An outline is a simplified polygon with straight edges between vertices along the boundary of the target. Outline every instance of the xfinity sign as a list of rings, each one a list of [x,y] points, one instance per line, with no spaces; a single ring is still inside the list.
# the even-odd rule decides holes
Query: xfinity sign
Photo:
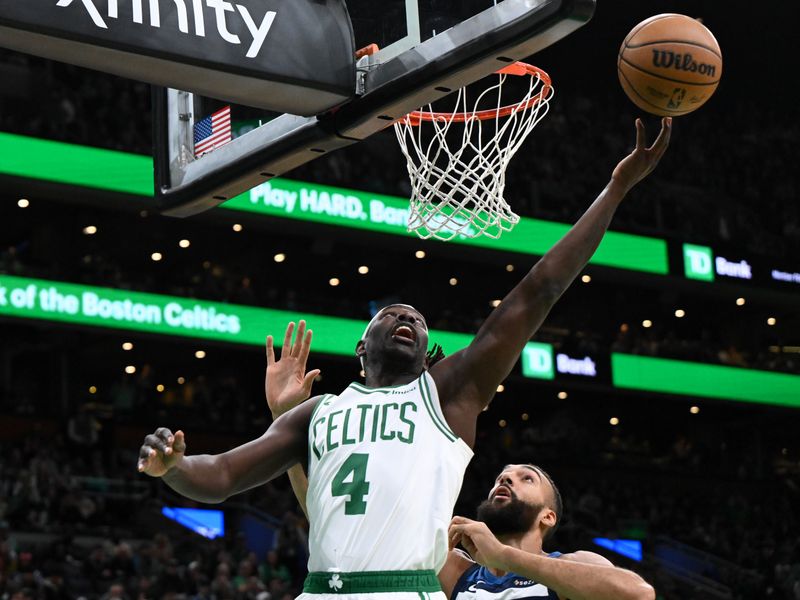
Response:
[[[205,0],[205,6],[214,10],[217,35],[228,44],[239,45],[243,43],[241,37],[229,30],[228,11],[234,15],[231,19],[235,19],[237,10],[247,29],[251,42],[245,56],[250,59],[256,58],[259,54],[276,16],[276,11],[265,11],[259,26],[247,6],[219,0]],[[198,37],[206,37],[206,26],[203,0],[191,0],[193,26],[190,32],[190,14],[185,0],[170,0],[176,6],[178,30],[182,33],[194,35]],[[108,24],[96,6],[103,0],[58,0],[56,6],[64,8],[82,4],[88,16],[97,28],[108,29]],[[155,28],[161,28],[161,2],[157,0],[149,0],[149,26]],[[129,16],[133,23],[144,24],[143,0],[131,0],[131,12]],[[107,0],[107,19],[119,19],[119,0]]]
[[[178,89],[231,102],[303,116],[319,115],[352,99],[355,95],[355,45],[350,21],[344,1],[283,0],[0,0],[0,46],[23,52],[161,86]]]

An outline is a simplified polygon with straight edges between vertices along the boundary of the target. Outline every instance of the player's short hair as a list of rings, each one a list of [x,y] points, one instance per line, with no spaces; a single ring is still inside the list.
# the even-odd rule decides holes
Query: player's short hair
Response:
[[[559,527],[561,523],[563,512],[563,502],[562,497],[558,488],[550,475],[539,466],[529,463],[528,465],[548,481],[553,491],[553,506],[549,507],[556,513],[556,524],[546,532],[544,536],[543,541],[550,539]]]
[[[390,307],[401,306],[409,308],[421,315],[417,309],[410,305],[399,303],[393,303],[383,307],[377,311],[367,325],[359,341],[365,341],[372,326],[377,319],[381,312]],[[434,344],[432,348],[426,353],[426,364],[429,369],[432,365],[446,357],[440,345]],[[359,359],[362,369],[366,369],[364,357],[360,355]]]

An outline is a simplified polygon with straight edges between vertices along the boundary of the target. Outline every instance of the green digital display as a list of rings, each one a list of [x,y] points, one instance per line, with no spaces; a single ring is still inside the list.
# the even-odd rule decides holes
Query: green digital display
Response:
[[[416,234],[407,231],[406,226],[409,208],[408,200],[401,198],[276,178],[262,184],[243,194],[224,203],[224,208],[353,228],[416,238]],[[667,244],[664,240],[616,232],[608,232],[592,258],[591,263],[607,266],[663,274],[668,274]],[[542,255],[567,233],[571,225],[522,217],[517,225],[498,239],[481,236],[476,238],[458,237],[446,242],[539,256]]]
[[[326,354],[355,356],[355,347],[368,322],[314,314],[301,314],[288,311],[222,303],[67,283],[0,275],[0,316],[42,320],[73,324],[252,345],[263,346],[267,335],[271,334],[280,345],[287,322],[305,319],[314,332],[314,351]],[[473,336],[460,333],[431,330],[430,341],[440,344],[448,355],[468,346]]]
[[[154,191],[154,172],[152,157],[64,143],[0,132],[0,173],[20,177],[143,196],[152,196]]]
[[[56,142],[0,132],[0,174],[22,177],[150,197],[153,193],[153,166],[151,157]],[[406,230],[408,199],[336,188],[276,178],[222,204],[220,209],[242,211],[388,234],[417,237]],[[616,232],[608,232],[591,260],[592,264],[658,274],[668,274],[667,244],[665,240]],[[522,218],[512,231],[504,233],[498,240],[486,237],[470,238],[457,238],[447,242],[536,256],[544,255],[569,229],[571,225],[528,218]]]
[[[726,366],[703,364],[660,358],[613,353],[611,357],[613,385],[617,387],[655,392],[749,402],[800,408],[800,376],[790,374],[753,370]]]
[[[305,319],[314,332],[314,351],[323,354],[354,356],[355,346],[367,325],[366,321],[231,304],[4,275],[0,275],[0,317],[41,320],[83,326],[142,332],[263,347],[266,335],[272,334],[280,346],[287,322]],[[612,379],[614,387],[689,396],[717,398],[800,408],[800,376],[795,375],[632,355],[613,353],[611,357]],[[550,344],[531,342],[524,349],[521,362],[524,376],[542,379],[554,379],[553,349]],[[431,329],[430,339],[451,354],[469,345],[473,335]]]

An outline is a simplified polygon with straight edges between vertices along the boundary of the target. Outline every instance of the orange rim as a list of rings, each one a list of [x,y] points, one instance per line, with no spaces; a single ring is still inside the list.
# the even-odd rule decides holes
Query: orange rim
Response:
[[[418,126],[423,122],[441,121],[464,122],[472,119],[485,120],[499,118],[508,116],[515,112],[525,110],[544,100],[550,95],[552,88],[551,79],[545,71],[524,62],[515,62],[495,72],[498,74],[538,77],[543,84],[540,92],[522,104],[507,105],[498,109],[489,109],[480,111],[451,113],[447,112],[439,112],[413,111],[400,120],[411,126]]]

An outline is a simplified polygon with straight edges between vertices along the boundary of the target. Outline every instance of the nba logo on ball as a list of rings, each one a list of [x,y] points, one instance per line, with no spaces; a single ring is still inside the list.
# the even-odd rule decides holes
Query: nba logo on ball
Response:
[[[714,93],[720,80],[722,69],[722,60],[720,48],[713,34],[699,21],[684,15],[670,13],[653,16],[636,25],[625,38],[620,49],[617,66],[620,83],[627,96],[642,110],[660,116],[679,116],[694,111],[705,103]]]

